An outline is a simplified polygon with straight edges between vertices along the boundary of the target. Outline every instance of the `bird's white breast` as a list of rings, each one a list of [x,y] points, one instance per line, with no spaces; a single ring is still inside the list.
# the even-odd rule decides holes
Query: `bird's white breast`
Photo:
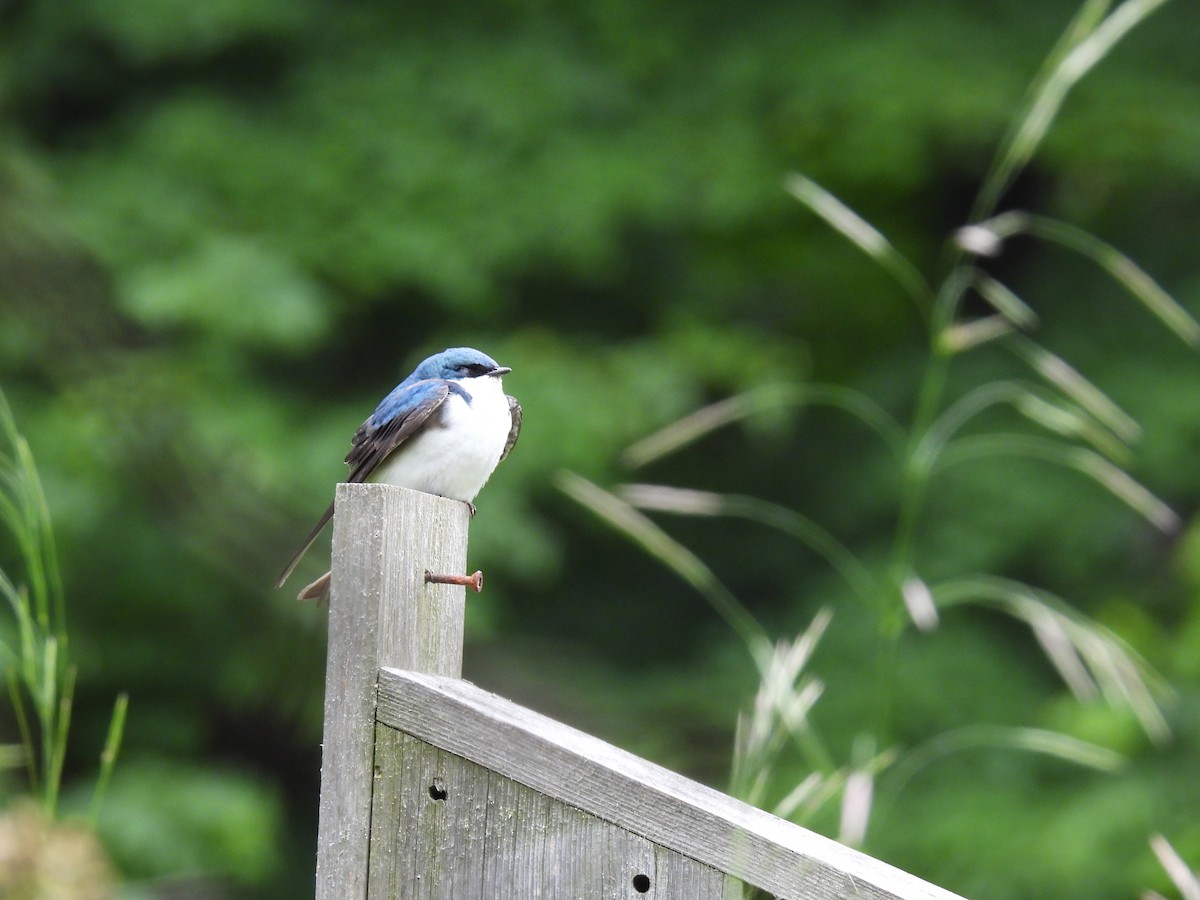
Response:
[[[384,461],[371,477],[371,481],[389,483],[468,502],[472,501],[486,482],[498,463],[511,427],[511,415],[500,377],[484,376],[454,382],[470,396],[470,402],[453,390],[440,408],[416,434]]]

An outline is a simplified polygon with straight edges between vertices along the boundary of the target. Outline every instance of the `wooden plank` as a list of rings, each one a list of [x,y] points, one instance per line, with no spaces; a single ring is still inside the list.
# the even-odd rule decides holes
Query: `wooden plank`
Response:
[[[837,898],[871,898],[881,900],[953,900],[958,896],[848,847],[773,816],[458,679],[385,669],[380,675],[377,715],[381,722],[671,850],[683,854],[779,897],[830,900]]]
[[[722,900],[725,878],[722,873],[485,768],[380,723],[377,729],[377,765],[370,859],[370,900],[492,900],[496,898],[580,898],[584,900],[613,900],[644,897],[660,900]]]
[[[717,869],[664,847],[656,845],[652,880],[644,896],[664,900],[693,900],[703,898],[744,900],[744,890],[741,882]]]
[[[379,667],[388,665],[449,676],[460,675],[465,588],[424,583],[424,572],[464,574],[468,517],[466,504],[388,485],[342,484],[336,489],[323,746],[316,889],[317,900],[360,900],[366,896],[373,754],[375,685]]]
[[[371,827],[369,897],[425,900],[482,897],[488,786],[488,771],[380,724],[376,736],[377,769]]]

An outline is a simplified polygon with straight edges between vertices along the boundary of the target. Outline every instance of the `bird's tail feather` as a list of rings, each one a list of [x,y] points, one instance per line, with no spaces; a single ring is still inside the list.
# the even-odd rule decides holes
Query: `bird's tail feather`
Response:
[[[306,552],[316,539],[332,517],[334,510],[334,504],[332,503],[312,528],[300,547],[284,568],[276,582],[275,587],[280,588],[292,573]]]
[[[314,600],[320,602],[325,601],[329,596],[331,577],[332,572],[328,572],[301,590],[297,595],[297,599],[303,601]]]

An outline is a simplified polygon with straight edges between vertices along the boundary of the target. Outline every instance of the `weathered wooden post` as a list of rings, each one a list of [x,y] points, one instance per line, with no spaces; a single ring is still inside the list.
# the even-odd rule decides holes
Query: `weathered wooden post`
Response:
[[[366,897],[374,757],[376,683],[383,666],[455,678],[461,676],[465,588],[424,582],[424,573],[464,573],[469,513],[464,503],[386,485],[342,484],[337,487],[334,524],[317,869],[317,900],[354,900]]]
[[[317,900],[611,900],[646,897],[662,900],[730,900],[749,887],[789,900],[954,900],[955,895],[877,860],[759,810],[460,680],[465,588],[425,583],[425,573],[464,574],[468,515],[464,504],[384,485],[340,485],[337,489],[317,878]]]

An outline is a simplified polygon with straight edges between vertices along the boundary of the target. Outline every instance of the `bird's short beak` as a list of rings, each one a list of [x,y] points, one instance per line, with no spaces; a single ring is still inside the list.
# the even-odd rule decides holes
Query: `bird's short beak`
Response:
[[[493,376],[498,377],[508,374],[512,371],[510,367],[505,367],[501,366],[488,373]]]

